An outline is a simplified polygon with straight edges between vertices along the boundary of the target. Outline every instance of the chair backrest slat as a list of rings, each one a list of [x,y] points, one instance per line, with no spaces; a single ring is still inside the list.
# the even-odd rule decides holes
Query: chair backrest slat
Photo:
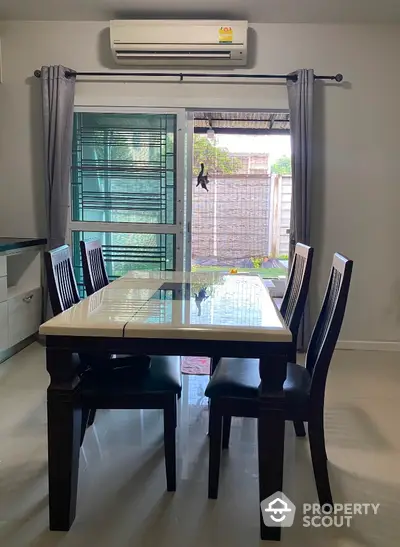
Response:
[[[98,240],[92,240],[88,241],[80,241],[80,245],[82,261],[84,282],[87,295],[89,296],[109,284],[109,281],[105,265],[101,242]]]
[[[296,246],[293,261],[280,311],[293,336],[293,345],[296,349],[297,338],[300,322],[304,311],[310,283],[313,257],[313,248],[299,243]],[[295,354],[290,358],[295,360]]]
[[[69,245],[64,245],[53,250],[46,252],[44,256],[50,300],[54,315],[57,315],[80,301],[71,259],[70,250]]]
[[[340,332],[345,312],[352,274],[353,262],[340,254],[335,253],[329,279],[320,313],[313,331],[307,352],[306,359],[306,366],[312,378],[311,387],[311,397],[323,397],[329,367],[332,357]]]

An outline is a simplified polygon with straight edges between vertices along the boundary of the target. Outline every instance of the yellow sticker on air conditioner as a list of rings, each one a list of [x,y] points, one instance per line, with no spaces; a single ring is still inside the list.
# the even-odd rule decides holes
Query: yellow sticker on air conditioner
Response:
[[[221,26],[219,29],[219,43],[233,43],[233,31],[232,27],[228,26]]]

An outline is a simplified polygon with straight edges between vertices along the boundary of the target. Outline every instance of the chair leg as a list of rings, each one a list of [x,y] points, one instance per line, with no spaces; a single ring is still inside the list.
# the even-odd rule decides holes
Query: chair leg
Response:
[[[90,413],[89,409],[83,408],[82,411],[81,431],[80,436],[80,446],[82,446],[84,439],[85,433],[88,426],[89,413]]]
[[[174,418],[175,430],[177,427],[177,400],[175,397],[174,412]]]
[[[213,375],[218,364],[221,358],[220,356],[214,356],[210,358],[210,372],[209,377],[211,381],[212,375]],[[210,413],[209,415],[209,422],[208,431],[207,435],[210,436]],[[210,410],[210,399],[208,402],[209,412]]]
[[[210,427],[209,432],[210,437],[209,442],[209,473],[208,496],[209,499],[217,499],[218,495],[221,450],[222,432],[222,415],[217,412],[211,400],[210,409],[210,422],[209,420]]]
[[[217,366],[221,358],[220,356],[214,356],[210,358],[210,380],[214,373]]]
[[[333,503],[328,472],[326,450],[325,445],[323,408],[315,412],[311,411],[308,426],[308,431],[311,455],[315,480],[319,501],[321,506],[326,505],[333,505]]]
[[[165,405],[164,410],[164,438],[165,460],[166,473],[167,487],[167,491],[176,491],[176,441],[175,437],[176,431],[176,397],[174,394]]]
[[[96,409],[91,409],[89,412],[89,414],[87,426],[88,427],[92,426],[94,424],[96,413]]]
[[[82,409],[82,414],[81,433],[80,446],[82,446],[84,440],[85,432],[86,434],[86,429],[93,425],[94,423],[95,418],[96,414],[96,409]]]
[[[229,447],[230,434],[232,417],[230,416],[224,416],[223,419],[223,423],[222,444],[222,449],[228,449]]]
[[[297,437],[305,437],[306,435],[306,433],[303,421],[299,421],[295,420],[293,423],[295,431]]]

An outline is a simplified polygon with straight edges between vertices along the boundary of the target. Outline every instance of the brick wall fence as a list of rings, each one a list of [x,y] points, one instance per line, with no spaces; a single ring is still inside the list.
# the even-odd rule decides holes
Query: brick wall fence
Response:
[[[210,177],[209,192],[196,186],[197,179],[193,178],[192,229],[192,255],[195,263],[206,265],[232,265],[246,267],[252,265],[251,258],[269,256],[279,256],[288,253],[289,237],[287,233],[290,220],[291,177],[280,177],[260,174],[236,175]]]

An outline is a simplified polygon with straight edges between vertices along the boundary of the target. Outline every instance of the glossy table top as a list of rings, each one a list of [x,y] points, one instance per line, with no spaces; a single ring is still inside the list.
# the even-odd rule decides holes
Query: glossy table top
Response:
[[[291,342],[292,336],[262,281],[257,275],[236,274],[228,275],[219,272],[205,273],[132,271],[65,312],[43,324],[39,332],[44,335],[109,337],[146,338],[175,338],[256,341],[268,341]]]

